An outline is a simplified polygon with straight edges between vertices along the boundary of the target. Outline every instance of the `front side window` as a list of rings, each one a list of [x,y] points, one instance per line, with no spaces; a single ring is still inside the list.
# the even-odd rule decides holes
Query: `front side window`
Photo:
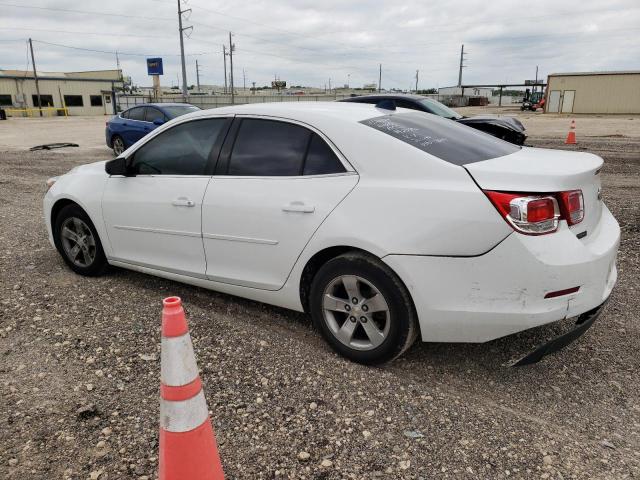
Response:
[[[387,115],[372,118],[359,122],[443,160],[456,165],[463,165],[503,156],[519,151],[520,147],[448,119],[419,112],[412,112]]]
[[[164,117],[164,113],[157,109],[152,107],[147,107],[146,112],[146,118],[145,118],[147,122],[153,122],[156,120],[160,120],[164,121],[165,115]]]
[[[455,111],[443,104],[439,102],[429,98],[426,98],[419,101],[425,108],[428,112],[439,116],[451,119],[459,119],[463,117]]]
[[[128,118],[132,120],[136,120],[143,121],[144,119],[145,111],[145,107],[136,107],[129,110],[128,111],[126,119],[127,118]]]
[[[183,115],[201,110],[197,107],[192,105],[179,105],[177,106],[173,105],[168,106],[163,106],[163,107],[170,119],[176,118]]]
[[[178,125],[163,132],[138,149],[134,154],[131,166],[133,173],[140,175],[204,175],[211,151],[216,141],[226,125],[226,119],[220,118],[192,121]]]
[[[415,103],[405,99],[391,99],[395,102],[396,106],[400,108],[404,108],[414,110],[420,110],[418,106]]]

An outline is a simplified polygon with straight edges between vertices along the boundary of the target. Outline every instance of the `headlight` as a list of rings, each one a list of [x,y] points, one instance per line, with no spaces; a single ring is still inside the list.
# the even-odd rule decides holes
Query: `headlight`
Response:
[[[46,189],[47,191],[55,184],[59,177],[55,176],[57,177],[52,177],[46,180]]]

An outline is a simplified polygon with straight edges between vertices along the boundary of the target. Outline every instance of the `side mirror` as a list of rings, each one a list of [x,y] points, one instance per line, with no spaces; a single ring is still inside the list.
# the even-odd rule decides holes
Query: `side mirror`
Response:
[[[125,157],[120,157],[106,162],[105,166],[105,170],[107,174],[112,175],[121,175],[125,176],[129,174],[129,170],[127,166],[127,161]]]
[[[164,119],[158,118],[157,118],[153,120],[153,124],[157,126],[159,126],[165,123]]]

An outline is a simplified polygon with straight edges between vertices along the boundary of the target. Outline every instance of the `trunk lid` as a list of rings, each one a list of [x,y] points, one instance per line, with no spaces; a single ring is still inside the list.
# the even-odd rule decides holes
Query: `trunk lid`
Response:
[[[463,165],[481,189],[508,192],[537,193],[544,194],[579,189],[583,192],[585,214],[583,221],[570,227],[576,234],[593,231],[599,222],[602,213],[601,184],[599,173],[604,161],[599,157],[589,153],[524,147],[517,152],[501,157]]]

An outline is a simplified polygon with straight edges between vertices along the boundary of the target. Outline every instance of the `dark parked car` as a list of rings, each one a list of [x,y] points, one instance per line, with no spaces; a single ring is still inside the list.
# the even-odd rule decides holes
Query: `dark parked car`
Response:
[[[373,95],[357,96],[338,100],[342,102],[350,102],[376,104],[384,100],[393,101],[397,107],[421,111],[447,118],[466,125],[518,145],[522,145],[526,139],[525,128],[518,119],[511,117],[485,114],[469,117],[462,116],[450,108],[435,100],[423,96],[402,94],[377,94]]]
[[[116,156],[117,156],[147,134],[167,121],[185,114],[200,110],[201,109],[193,105],[180,103],[168,103],[150,104],[135,106],[124,111],[107,122],[105,133],[107,146],[113,149]]]

